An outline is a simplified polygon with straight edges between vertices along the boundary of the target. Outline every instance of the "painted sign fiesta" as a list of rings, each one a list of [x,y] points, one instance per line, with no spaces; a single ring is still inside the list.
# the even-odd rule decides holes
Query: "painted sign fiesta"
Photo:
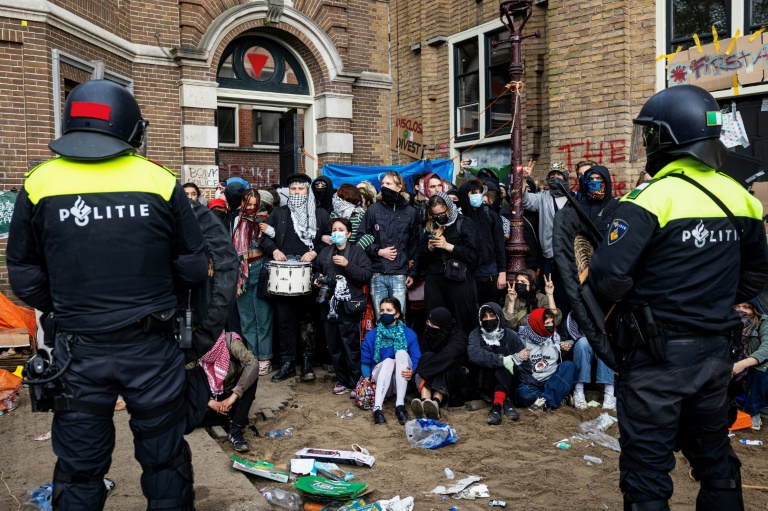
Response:
[[[410,156],[416,159],[421,159],[423,151],[423,128],[422,123],[416,120],[402,117],[396,117],[392,136],[391,149]]]
[[[764,33],[749,42],[749,36],[719,41],[719,49],[714,44],[702,45],[700,51],[696,46],[672,55],[667,64],[667,81],[669,87],[687,84],[696,85],[711,91],[760,83],[768,81],[768,36]]]

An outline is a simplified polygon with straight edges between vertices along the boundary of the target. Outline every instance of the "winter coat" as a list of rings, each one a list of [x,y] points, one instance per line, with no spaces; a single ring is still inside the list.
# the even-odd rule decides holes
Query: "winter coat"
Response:
[[[582,209],[587,215],[598,230],[604,239],[607,237],[609,228],[612,222],[614,210],[618,205],[618,199],[612,196],[612,187],[611,176],[607,168],[600,166],[595,166],[590,169],[583,175],[579,177],[579,192],[577,195],[577,199]],[[599,174],[603,179],[606,185],[605,197],[601,200],[595,200],[590,198],[587,191],[587,177],[594,173]]]
[[[420,269],[424,274],[443,274],[445,270],[445,260],[450,259],[457,259],[467,264],[470,274],[476,268],[479,254],[478,249],[479,242],[477,236],[477,229],[473,221],[459,214],[457,220],[451,225],[444,228],[443,235],[448,243],[455,245],[452,253],[439,248],[429,252],[428,245],[428,238],[426,233],[422,235],[418,248]],[[461,231],[458,230],[459,224]]]
[[[366,234],[373,236],[374,240],[365,250],[371,260],[374,273],[382,274],[415,276],[418,260],[419,223],[417,210],[404,201],[396,205],[386,205],[382,202],[373,203],[368,209],[358,231],[358,238]],[[378,251],[393,246],[398,250],[395,260],[390,261],[379,256]],[[413,267],[409,269],[408,264],[410,260],[414,261]]]
[[[543,253],[543,257],[550,260],[553,256],[552,236],[553,230],[553,223],[556,212],[555,199],[561,199],[561,197],[554,197],[549,190],[540,191],[534,194],[528,192],[526,187],[523,187],[524,192],[522,201],[524,209],[538,212],[539,225],[538,228],[539,242]],[[566,201],[562,206],[557,208],[557,210],[562,209],[567,203]]]
[[[342,276],[346,278],[352,300],[365,300],[365,296],[362,290],[363,286],[368,284],[373,274],[370,260],[362,249],[348,241],[343,251],[334,245],[324,247],[315,261],[317,272],[327,276]],[[347,266],[342,267],[333,262],[332,257],[337,254],[345,257],[348,261]],[[325,301],[322,305],[322,319],[326,319],[329,309],[329,304]],[[343,301],[337,307],[337,312],[343,311]]]
[[[437,376],[450,368],[461,365],[466,362],[467,356],[467,345],[468,341],[465,333],[454,325],[450,331],[441,335],[437,342],[429,343],[426,337],[423,337],[420,346],[422,354],[418,365],[415,372],[424,379],[428,380]]]
[[[471,219],[477,229],[478,247],[478,267],[495,264],[495,270],[494,275],[506,271],[505,241],[502,222],[498,214],[486,205],[482,205],[478,208],[472,207],[469,202],[469,183],[464,183],[459,190],[459,205],[465,218]]]
[[[377,364],[374,360],[376,333],[378,328],[387,328],[380,325],[367,333],[361,346],[361,369],[364,377],[370,378],[372,370]],[[403,325],[405,337],[407,342],[407,351],[411,359],[412,368],[417,367],[421,356],[418,338],[415,332]],[[392,347],[380,349],[380,362],[389,358],[395,359],[395,351]]]
[[[505,332],[503,338],[499,341],[501,346],[493,346],[486,343],[482,337],[481,327],[477,326],[469,335],[468,344],[468,354],[470,362],[487,369],[494,368],[503,367],[503,357],[514,354],[525,348],[524,344],[520,339],[517,333],[511,329],[505,327]],[[491,302],[490,306],[499,319],[503,321],[503,315],[500,305]]]

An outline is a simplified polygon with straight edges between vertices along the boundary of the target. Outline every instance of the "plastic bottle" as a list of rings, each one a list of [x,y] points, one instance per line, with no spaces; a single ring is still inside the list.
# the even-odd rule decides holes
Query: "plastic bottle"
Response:
[[[264,434],[264,437],[272,437],[276,438],[281,437],[291,437],[294,431],[292,427],[288,427],[290,428],[280,429],[268,432]]]
[[[754,446],[762,446],[763,442],[759,440],[753,440],[741,439],[740,442],[745,445]]]
[[[290,492],[274,487],[266,487],[259,490],[260,492],[269,503],[282,508],[294,511],[299,511],[301,508],[301,498],[298,494]]]
[[[444,472],[447,479],[451,480],[455,478],[455,474],[453,472],[450,468],[445,468]]]
[[[587,461],[597,465],[601,465],[602,463],[602,459],[600,458],[587,455],[584,455],[583,459]]]

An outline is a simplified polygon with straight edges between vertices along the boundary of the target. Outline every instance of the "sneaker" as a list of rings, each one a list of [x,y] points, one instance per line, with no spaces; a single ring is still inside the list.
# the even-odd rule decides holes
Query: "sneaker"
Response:
[[[245,439],[241,429],[239,427],[233,426],[230,430],[228,436],[229,441],[231,442],[235,451],[240,452],[249,451],[249,444]]]
[[[754,430],[759,431],[761,428],[761,423],[762,425],[760,413],[759,415],[759,412],[758,414],[751,416],[752,424],[751,428]]]
[[[505,416],[509,419],[515,421],[519,420],[520,417],[519,414],[514,407],[510,399],[505,399],[503,406],[503,411]]]
[[[414,414],[415,418],[425,418],[424,412],[423,401],[419,398],[414,398],[411,403],[411,409]]]
[[[431,399],[426,399],[423,404],[424,415],[429,419],[440,420],[440,408],[437,402]]]
[[[259,375],[262,376],[266,375],[270,373],[272,369],[271,362],[270,360],[259,360]]]
[[[566,394],[561,405],[565,405],[573,407],[575,407],[575,405],[574,396],[570,394]]]
[[[335,395],[339,395],[347,392],[349,390],[345,386],[339,383],[337,383],[331,392]]]
[[[501,424],[502,420],[502,409],[501,405],[497,404],[493,404],[489,413],[487,421],[489,425],[497,425]]]
[[[574,407],[578,410],[586,410],[588,407],[587,402],[583,393],[574,393],[573,395]]]
[[[606,394],[604,396],[604,400],[602,408],[608,410],[616,410],[616,400],[615,396]]]
[[[543,411],[547,405],[546,398],[542,397],[540,397],[536,399],[536,401],[530,406],[529,410],[534,412],[539,411]]]
[[[373,411],[373,421],[375,425],[386,424],[387,422],[381,409],[378,409]]]
[[[398,421],[401,425],[405,425],[406,422],[410,419],[409,415],[408,415],[404,405],[398,405],[395,409],[395,413],[397,417]]]

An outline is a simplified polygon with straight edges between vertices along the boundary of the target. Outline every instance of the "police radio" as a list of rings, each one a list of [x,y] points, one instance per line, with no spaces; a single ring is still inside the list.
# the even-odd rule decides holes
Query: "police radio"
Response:
[[[192,295],[192,291],[189,289],[188,296],[188,301],[187,306],[180,315],[179,333],[177,338],[180,349],[189,349],[192,345],[192,332],[193,312],[191,307]]]

